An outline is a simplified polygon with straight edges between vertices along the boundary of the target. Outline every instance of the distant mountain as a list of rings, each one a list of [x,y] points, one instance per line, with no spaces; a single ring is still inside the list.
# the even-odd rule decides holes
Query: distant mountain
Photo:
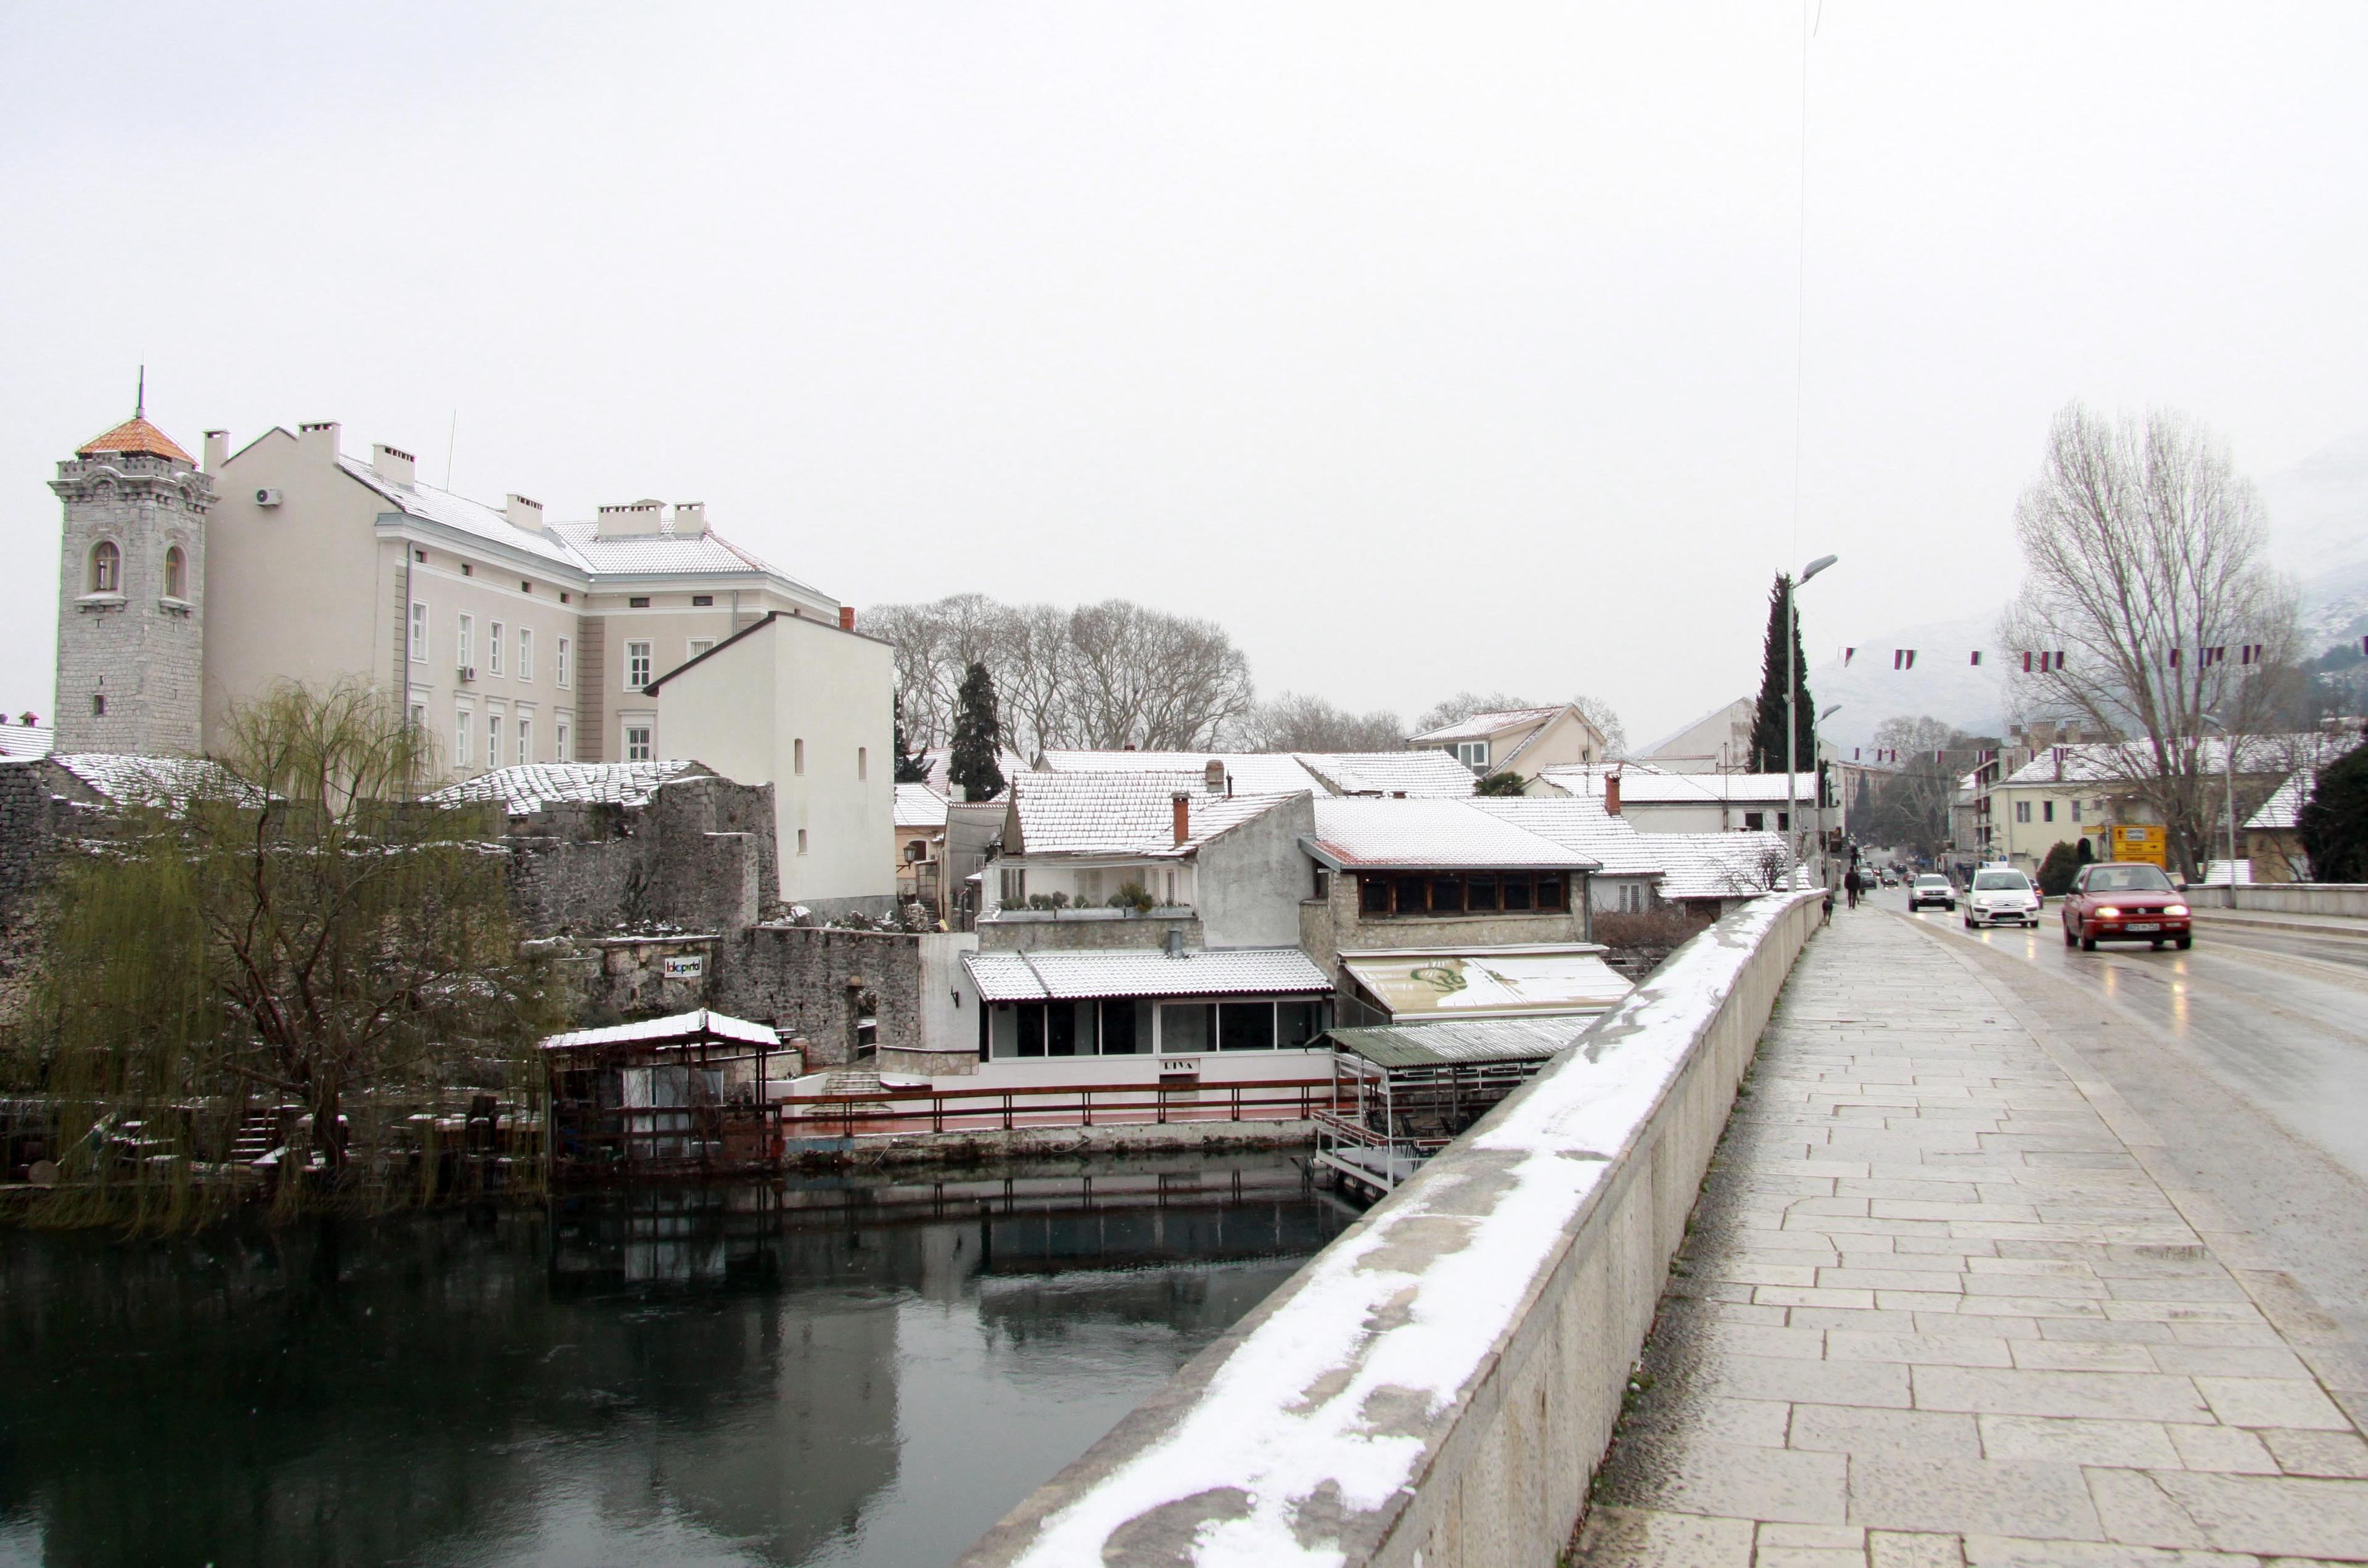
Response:
[[[1841,703],[1841,710],[1823,731],[1830,744],[1848,749],[1870,745],[1875,726],[1893,716],[1930,716],[1974,733],[2000,733],[2007,711],[2006,673],[2000,653],[1987,653],[1984,665],[1971,665],[1970,652],[1994,648],[1997,613],[1911,627],[1881,638],[1879,646],[1860,645],[1846,669],[1839,657],[1811,668],[1806,681],[1821,709]],[[1894,669],[1895,652],[1910,649],[1918,653],[1913,669]]]
[[[2009,711],[2003,653],[1986,655],[1996,662],[1975,668],[1967,660],[1973,648],[1992,648],[1999,610],[1962,619],[1918,625],[1884,635],[1878,646],[1861,646],[1848,669],[1832,658],[1810,670],[1807,681],[1821,708],[1842,703],[1842,711],[1825,728],[1828,740],[1846,748],[1870,744],[1874,726],[1890,717],[1928,715],[1974,733],[1999,733]],[[2323,449],[2260,483],[2271,529],[2273,559],[2298,581],[2306,654],[2315,655],[2331,645],[2368,634],[2368,430]],[[1894,671],[1894,651],[1913,648],[1918,653],[1913,671]]]
[[[2330,445],[2261,482],[2260,490],[2270,517],[2275,558],[2298,581],[2306,645],[2314,654],[2328,644],[2362,634],[2357,625],[2368,615],[2368,430]]]

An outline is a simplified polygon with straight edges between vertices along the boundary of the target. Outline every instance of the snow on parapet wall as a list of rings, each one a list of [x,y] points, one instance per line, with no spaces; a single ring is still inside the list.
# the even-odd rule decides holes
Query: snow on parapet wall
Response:
[[[1771,958],[1786,962],[1816,894],[1760,897],[1694,939],[1530,1085],[1312,1261],[1235,1333],[1189,1367],[1171,1386],[978,1544],[962,1562],[1052,1568],[1109,1561],[1241,1564],[1344,1564],[1367,1560],[1432,1484],[1454,1421],[1533,1310],[1550,1323],[1559,1303],[1539,1300],[1588,1217],[1770,937],[1784,928]],[[1611,1412],[1634,1345],[1629,1344],[1593,1371]],[[1552,1454],[1549,1460],[1582,1484],[1597,1451]],[[1665,1254],[1655,1263],[1635,1337],[1648,1320]],[[1691,1129],[1704,1160],[1717,1130]],[[1772,976],[1760,974],[1754,991],[1773,996]]]

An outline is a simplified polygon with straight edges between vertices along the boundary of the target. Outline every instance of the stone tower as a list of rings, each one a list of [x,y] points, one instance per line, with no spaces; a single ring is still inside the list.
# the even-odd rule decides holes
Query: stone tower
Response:
[[[144,408],[130,420],[82,446],[51,483],[63,507],[55,710],[55,749],[62,754],[194,755],[200,749],[205,523],[213,484],[184,450],[144,417]]]

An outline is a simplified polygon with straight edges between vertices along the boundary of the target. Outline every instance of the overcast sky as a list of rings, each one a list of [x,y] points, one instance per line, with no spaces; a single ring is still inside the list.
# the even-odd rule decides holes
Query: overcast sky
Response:
[[[0,706],[51,710],[58,510],[43,483],[74,446],[125,416],[144,360],[153,417],[192,451],[202,429],[342,419],[349,450],[388,440],[468,495],[535,494],[564,517],[636,496],[707,501],[719,529],[848,603],[981,591],[1011,600],[1129,597],[1224,623],[1261,684],[1411,713],[1459,686],[1609,697],[1641,740],[1752,687],[1769,574],[1827,550],[1844,557],[1801,601],[1810,652],[1996,606],[2018,577],[2008,519],[2059,404],[2178,404],[2221,429],[2257,474],[2368,426],[2368,6],[1824,6],[1807,51],[1804,219],[1803,41],[1816,6],[1220,5],[371,7],[305,5],[9,6],[0,25]]]

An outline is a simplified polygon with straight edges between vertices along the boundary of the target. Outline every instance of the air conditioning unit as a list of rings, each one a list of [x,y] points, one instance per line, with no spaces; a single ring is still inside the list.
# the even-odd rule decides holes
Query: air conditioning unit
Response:
[[[280,505],[283,499],[282,492],[277,488],[266,487],[257,489],[255,493],[255,504],[262,507],[275,507]]]
[[[472,682],[476,677],[477,672],[474,666],[458,666],[456,672],[457,680],[463,683]]]

